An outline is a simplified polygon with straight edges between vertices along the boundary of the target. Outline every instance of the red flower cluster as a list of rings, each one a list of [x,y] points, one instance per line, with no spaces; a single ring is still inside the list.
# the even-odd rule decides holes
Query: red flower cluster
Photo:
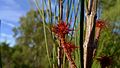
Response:
[[[96,20],[96,27],[97,27],[101,28],[105,26],[105,22],[102,20]]]
[[[65,35],[69,33],[69,31],[72,31],[68,28],[70,27],[63,21],[60,21],[56,26],[55,24],[52,28],[52,30],[58,37],[62,38],[66,36]]]
[[[102,56],[102,57],[96,59],[99,61],[100,61],[101,66],[105,68],[106,67],[110,65],[111,65],[112,61],[110,57],[106,56]]]
[[[53,26],[52,29],[52,30],[55,34],[55,36],[56,34],[59,40],[61,45],[60,45],[63,49],[66,54],[67,59],[68,59],[71,64],[71,66],[75,66],[73,67],[76,68],[76,66],[72,58],[71,53],[75,50],[73,49],[78,48],[70,42],[66,42],[65,38],[65,34],[66,36],[69,32],[70,31],[72,30],[70,28],[69,30],[69,25],[67,25],[64,21],[60,21],[58,24]]]

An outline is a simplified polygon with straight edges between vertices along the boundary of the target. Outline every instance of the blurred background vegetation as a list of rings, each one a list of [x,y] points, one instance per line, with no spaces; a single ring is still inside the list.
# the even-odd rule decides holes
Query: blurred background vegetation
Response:
[[[57,48],[59,44],[57,43],[56,39],[53,34],[52,34],[50,29],[53,24],[57,23],[58,19],[58,16],[57,11],[60,9],[57,9],[58,5],[57,4],[57,0],[55,0],[55,10],[53,10],[50,8],[48,8],[48,10],[43,9],[45,8],[34,10],[32,9],[26,14],[27,15],[20,18],[20,26],[13,29],[14,33],[14,37],[16,38],[16,44],[12,47],[10,47],[8,43],[4,42],[0,42],[0,63],[2,67],[3,68],[52,68],[52,67],[56,68],[57,66]],[[120,62],[119,64],[120,58],[120,0],[99,0],[98,9],[97,14],[98,12],[98,18],[106,21],[106,28],[103,29],[100,36],[99,42],[99,46],[98,48],[96,57],[105,56],[110,56],[112,60],[112,64],[108,67],[111,68],[119,68],[120,66]],[[70,26],[76,29],[79,28],[79,24],[78,26],[80,20],[79,13],[80,13],[79,9],[76,8],[81,5],[77,4],[76,6],[74,0],[68,1],[69,0],[65,0],[65,2],[63,6],[64,7],[68,6],[68,8],[63,8],[67,11],[69,7],[69,14],[64,14],[65,16],[63,20],[66,20],[66,18],[70,19],[66,21],[70,22],[71,19],[75,24],[74,26]],[[79,33],[75,31],[73,35],[71,36],[69,36],[68,41],[71,37],[72,38],[72,42],[76,44],[74,45],[79,45]],[[79,50],[76,50],[73,54],[73,56],[78,67],[79,67]],[[94,61],[92,68],[100,68],[100,63],[95,58]],[[43,21],[44,19],[46,34],[46,38],[48,40],[46,42],[44,38],[44,32]],[[65,65],[64,68],[68,68],[68,62],[65,58],[65,60],[63,60]],[[46,0],[43,2],[45,6],[47,2],[49,5],[51,5],[50,0]],[[49,60],[50,60],[50,62],[52,65],[49,64]],[[47,46],[46,48],[46,43],[47,42]],[[42,12],[41,13],[41,14],[38,13]],[[77,18],[74,17],[77,16]]]

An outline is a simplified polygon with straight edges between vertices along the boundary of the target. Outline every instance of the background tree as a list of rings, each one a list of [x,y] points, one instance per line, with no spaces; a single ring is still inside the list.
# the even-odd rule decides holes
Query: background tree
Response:
[[[0,44],[0,48],[1,58],[1,62],[3,67],[11,67],[11,65],[10,65],[12,61],[9,60],[13,57],[10,56],[12,51],[12,50],[13,49],[8,46],[10,45],[5,42],[1,43]]]
[[[31,10],[30,13],[29,11],[25,17],[21,17],[20,22],[20,26],[16,28],[13,29],[14,33],[15,31],[16,42],[17,46],[23,46],[23,50],[25,53],[28,52],[29,57],[27,58],[25,57],[28,62],[28,60],[30,61],[31,59],[32,63],[32,65],[36,68],[41,67],[45,68],[43,67],[47,67],[50,65],[46,63],[48,62],[46,55],[45,43],[44,38],[43,26],[41,17],[38,12],[38,11]],[[52,55],[52,52],[51,51],[53,47],[53,40],[51,34],[51,30],[49,29],[50,27],[49,23],[46,22],[46,27],[45,25],[47,32],[46,30],[47,34],[47,39],[49,40],[48,43],[49,50],[49,54]],[[28,47],[29,48],[24,51],[24,47]],[[46,64],[45,66],[42,64]],[[26,56],[28,55],[24,55]],[[45,15],[46,17],[46,14]],[[52,56],[51,57],[52,59]]]

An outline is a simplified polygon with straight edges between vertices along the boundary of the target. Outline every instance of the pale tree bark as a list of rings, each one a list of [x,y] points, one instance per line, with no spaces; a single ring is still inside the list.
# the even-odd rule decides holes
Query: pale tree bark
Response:
[[[96,14],[97,4],[97,0],[88,0],[88,5],[86,7],[86,29],[85,40],[83,45],[84,51],[84,68],[91,68],[92,64],[92,61],[93,57],[92,59],[93,55],[93,52],[95,48],[94,42],[95,30],[95,26]]]
[[[63,56],[63,52],[62,47],[58,47],[58,68],[62,68],[62,64]]]

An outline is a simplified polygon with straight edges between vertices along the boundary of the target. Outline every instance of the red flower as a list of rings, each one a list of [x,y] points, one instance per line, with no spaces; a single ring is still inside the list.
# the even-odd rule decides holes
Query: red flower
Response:
[[[105,26],[105,22],[102,20],[96,20],[96,27],[100,27],[101,28]]]
[[[71,54],[75,49],[75,48],[79,48],[78,47],[74,45],[70,42],[65,42],[62,46],[63,48],[66,52]]]
[[[57,36],[61,38],[66,37],[64,36],[70,32],[68,31],[72,31],[69,29],[69,25],[67,25],[64,21],[60,21],[58,24],[53,26],[52,29],[52,30]]]

